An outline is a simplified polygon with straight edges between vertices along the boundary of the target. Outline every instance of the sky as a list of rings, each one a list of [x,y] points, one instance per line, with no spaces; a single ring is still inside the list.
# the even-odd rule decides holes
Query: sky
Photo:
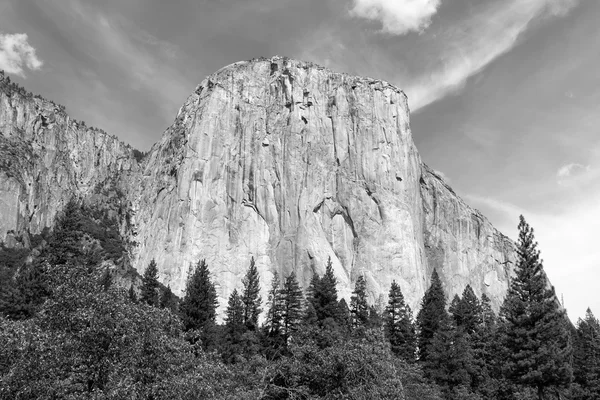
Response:
[[[600,244],[596,242],[600,227],[600,23],[600,2],[593,0],[170,0],[3,0],[0,4],[0,66],[28,90],[64,105],[71,116],[115,135],[140,150],[148,150],[172,122],[180,106],[204,77],[235,61],[278,55],[310,61],[341,71],[385,80],[403,89],[409,97],[412,134],[423,160],[446,177],[451,186],[467,203],[480,210],[499,230],[515,240],[519,214],[524,215],[535,231],[546,271],[574,322],[589,306],[600,317]]]

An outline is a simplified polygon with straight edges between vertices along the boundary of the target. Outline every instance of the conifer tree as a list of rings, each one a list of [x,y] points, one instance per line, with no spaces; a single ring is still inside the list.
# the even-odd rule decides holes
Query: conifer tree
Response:
[[[271,284],[271,288],[268,295],[268,307],[265,325],[267,328],[267,334],[272,336],[280,334],[283,309],[279,276],[277,272],[275,272]]]
[[[338,301],[338,314],[339,324],[342,330],[349,332],[352,328],[352,319],[350,310],[346,301],[344,298],[343,298]]]
[[[216,308],[218,304],[216,290],[214,285],[211,281],[208,266],[204,260],[200,260],[195,267],[193,271],[188,277],[185,295],[180,304],[180,313],[182,318],[183,326],[185,331],[194,330],[204,330],[212,328],[215,322],[216,314]]]
[[[169,285],[161,291],[160,302],[160,308],[167,309],[171,310],[173,312],[177,312],[177,306],[178,300],[172,291]]]
[[[428,348],[435,333],[438,329],[442,320],[448,317],[446,310],[446,300],[439,275],[435,269],[432,274],[430,287],[426,292],[423,298],[421,308],[417,316],[418,339],[419,360],[426,361],[428,354]]]
[[[412,312],[409,306],[405,302],[400,286],[394,280],[390,288],[388,304],[386,307],[384,317],[384,324],[386,336],[390,342],[392,352],[396,355],[410,362],[414,361],[416,350],[416,339],[414,326],[412,320]]]
[[[128,298],[134,303],[138,302],[137,301],[137,296],[135,290],[133,286],[133,284],[131,284],[129,289],[128,292]]]
[[[374,305],[370,306],[369,307],[368,319],[367,322],[366,327],[370,329],[381,329],[383,325],[383,320],[382,316],[378,310]]]
[[[501,315],[506,323],[502,342],[507,351],[508,357],[504,364],[504,370],[508,378],[527,386],[534,388],[537,392],[539,400],[543,400],[551,388],[555,390],[569,385],[572,379],[571,359],[572,353],[567,326],[565,312],[560,307],[553,288],[548,288],[546,277],[534,237],[534,231],[526,222],[523,216],[520,216],[515,277],[511,280],[508,292],[501,310]]]
[[[369,307],[367,303],[366,281],[363,275],[360,275],[357,280],[355,284],[355,288],[353,292],[351,299],[351,305],[352,325],[355,329],[359,327],[366,327],[368,323],[369,319]]]
[[[308,296],[307,315],[304,321],[312,320],[322,326],[324,320],[330,319],[334,324],[338,324],[342,323],[339,309],[337,293],[337,280],[334,274],[331,259],[329,257],[326,267],[326,271],[323,277],[320,277],[316,274],[313,275],[308,291]]]
[[[449,305],[448,310],[449,314],[450,314],[457,324],[460,319],[460,317],[458,314],[459,309],[459,305],[461,301],[461,299],[459,295],[455,294],[455,295]]]
[[[471,286],[467,285],[464,290],[458,304],[454,318],[458,327],[462,327],[465,332],[472,335],[478,328],[482,322],[482,308],[481,303],[475,294]]]
[[[432,380],[440,386],[446,394],[447,398],[451,399],[455,397],[452,394],[461,388],[466,388],[470,387],[470,378],[473,365],[473,356],[465,334],[462,329],[456,327],[453,320],[446,314],[441,320],[428,347],[427,358],[424,364],[424,370],[426,377]]]
[[[303,294],[296,277],[295,272],[292,272],[286,279],[280,293],[281,293],[281,300],[283,307],[281,317],[282,333],[285,343],[287,343],[292,334],[297,331],[301,323],[304,312],[303,305]]]
[[[248,330],[255,331],[258,327],[258,319],[261,312],[261,304],[259,274],[253,256],[251,259],[249,268],[243,280],[243,292],[241,296],[241,299],[244,306],[244,311],[243,316],[244,324]]]
[[[582,389],[582,393],[577,397],[581,399],[600,399],[600,322],[594,316],[590,309],[588,308],[584,319],[579,319],[577,323],[577,331],[575,335],[574,346],[574,375],[575,381]]]
[[[491,328],[495,325],[497,321],[497,317],[494,312],[491,305],[491,301],[489,297],[484,293],[483,293],[481,298],[482,322],[486,327]]]
[[[231,362],[234,361],[236,355],[240,354],[244,351],[239,347],[242,341],[242,337],[247,330],[244,321],[244,305],[236,289],[234,289],[229,298],[225,319],[225,330],[227,345],[223,352],[224,359]]]
[[[497,388],[500,375],[497,366],[502,361],[495,350],[498,345],[496,338],[497,334],[496,329],[496,316],[492,309],[489,297],[484,293],[482,296],[480,311],[479,324],[470,336],[470,341],[473,352],[474,362],[474,367],[472,375],[472,388],[483,396],[483,398],[493,398],[495,392]]]
[[[140,301],[149,305],[157,307],[159,306],[159,292],[158,271],[156,263],[154,259],[152,259],[146,269],[142,278],[142,284],[140,297]]]
[[[51,234],[49,238],[46,258],[51,265],[64,265],[70,262],[76,262],[83,254],[80,242],[82,235],[82,215],[81,208],[75,198],[71,198],[57,217]]]

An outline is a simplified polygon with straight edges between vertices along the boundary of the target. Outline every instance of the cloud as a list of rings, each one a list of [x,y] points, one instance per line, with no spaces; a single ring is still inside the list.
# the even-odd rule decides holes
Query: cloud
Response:
[[[579,0],[512,0],[481,5],[471,14],[444,30],[436,33],[432,38],[443,38],[444,43],[437,63],[431,68],[431,72],[417,79],[413,85],[405,88],[410,100],[411,109],[416,110],[463,88],[468,78],[479,72],[500,56],[511,50],[518,42],[519,37],[526,31],[534,20],[545,17],[566,15],[572,8],[578,4]]]
[[[38,70],[42,67],[43,63],[36,55],[36,51],[28,42],[28,38],[27,34],[0,34],[0,68],[6,72],[20,76],[25,78],[24,67],[33,70]]]
[[[389,33],[395,35],[403,35],[412,31],[421,32],[431,25],[431,18],[437,11],[440,4],[440,0],[354,0],[354,6],[349,12],[353,16],[381,22],[383,32]]]
[[[575,163],[571,163],[561,167],[557,172],[557,178],[567,178],[577,176],[585,173],[590,171],[590,166],[585,166],[581,164]]]

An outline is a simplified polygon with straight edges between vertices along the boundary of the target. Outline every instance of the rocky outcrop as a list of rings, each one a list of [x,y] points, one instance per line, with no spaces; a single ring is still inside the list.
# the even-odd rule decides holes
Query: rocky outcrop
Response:
[[[206,78],[182,106],[174,122],[138,168],[130,148],[114,138],[69,119],[62,109],[47,101],[0,88],[0,149],[3,161],[0,167],[0,232],[35,232],[50,224],[57,210],[72,193],[89,197],[96,186],[115,176],[130,206],[133,226],[128,237],[138,242],[132,262],[141,273],[153,257],[159,266],[160,279],[181,295],[190,265],[204,257],[214,275],[222,308],[233,288],[239,288],[251,256],[256,260],[265,294],[274,273],[284,277],[294,270],[306,287],[313,273],[323,274],[327,258],[331,258],[342,296],[349,298],[358,275],[365,275],[371,303],[385,302],[391,282],[396,279],[411,306],[416,309],[428,285],[432,269],[437,268],[450,296],[461,292],[469,282],[478,294],[488,293],[497,309],[505,293],[514,257],[513,243],[495,229],[480,213],[467,206],[440,177],[422,163],[412,138],[407,97],[401,90],[383,81],[340,74],[310,63],[277,57],[233,64]]]
[[[512,241],[494,228],[488,220],[478,211],[473,209],[463,202],[438,174],[423,164],[421,191],[425,220],[423,233],[424,237],[424,248],[428,264],[427,269],[428,275],[436,267],[451,299],[456,294],[460,295],[464,287],[468,284],[472,286],[478,296],[485,292],[496,308],[502,303],[508,287],[508,277],[511,275],[515,260],[515,247]]]
[[[27,246],[28,235],[38,233],[53,223],[55,216],[72,195],[82,197],[91,195],[99,184],[116,179],[129,171],[134,171],[138,168],[131,147],[97,129],[86,127],[84,123],[69,118],[63,107],[37,96],[32,95],[13,83],[4,74],[0,75],[0,240],[5,241],[8,235],[20,237]]]
[[[265,291],[275,270],[284,277],[294,270],[306,286],[313,273],[322,274],[327,260],[331,257],[342,295],[348,298],[360,273],[366,276],[371,302],[385,301],[392,279],[397,281],[414,309],[425,292],[432,269],[437,266],[450,294],[460,293],[468,282],[479,292],[489,293],[497,306],[506,287],[511,250],[511,242],[496,231],[479,213],[470,209],[436,176],[423,166],[411,136],[407,98],[401,90],[383,81],[340,74],[315,65],[278,57],[233,64],[206,78],[184,104],[173,125],[151,151],[140,183],[142,193],[136,206],[139,243],[137,265],[142,267],[155,257],[163,279],[181,294],[190,264],[205,257],[219,285],[220,304],[224,305],[233,288],[239,287],[251,256],[255,257]]]

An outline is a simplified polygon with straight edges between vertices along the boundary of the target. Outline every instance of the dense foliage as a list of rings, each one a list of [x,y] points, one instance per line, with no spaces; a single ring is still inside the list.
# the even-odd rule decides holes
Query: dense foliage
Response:
[[[252,258],[241,286],[230,294],[222,325],[217,322],[217,295],[208,264],[201,259],[191,268],[182,300],[157,282],[160,266],[151,260],[138,287],[119,284],[104,263],[108,254],[86,227],[86,214],[76,202],[68,204],[47,239],[47,245],[33,258],[27,250],[0,248],[0,270],[4,275],[0,295],[0,399],[342,399],[495,400],[563,398],[581,400],[600,399],[600,324],[590,309],[576,327],[570,327],[553,291],[548,287],[533,237],[533,231],[521,218],[518,265],[500,316],[496,316],[485,293],[480,298],[468,284],[446,309],[447,300],[439,274],[434,270],[415,322],[398,283],[392,281],[386,307],[369,304],[367,280],[362,276],[357,279],[349,307],[344,299],[338,299],[337,284],[331,260],[326,263],[324,276],[314,275],[305,297],[295,272],[281,278],[274,274],[263,311],[258,268]]]

